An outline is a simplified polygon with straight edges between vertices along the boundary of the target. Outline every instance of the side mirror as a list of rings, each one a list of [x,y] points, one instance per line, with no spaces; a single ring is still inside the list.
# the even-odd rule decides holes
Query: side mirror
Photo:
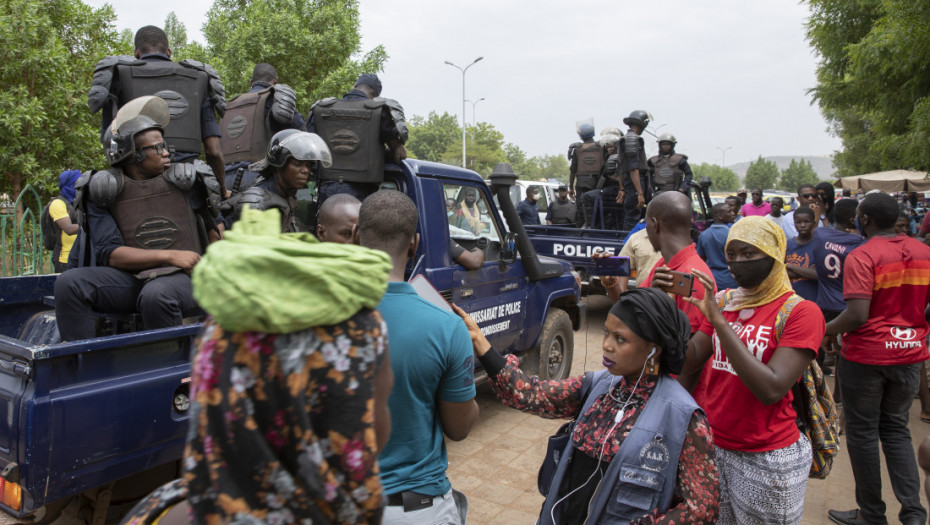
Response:
[[[518,234],[509,231],[504,237],[501,248],[501,262],[507,264],[511,264],[515,262],[517,257],[516,236]]]

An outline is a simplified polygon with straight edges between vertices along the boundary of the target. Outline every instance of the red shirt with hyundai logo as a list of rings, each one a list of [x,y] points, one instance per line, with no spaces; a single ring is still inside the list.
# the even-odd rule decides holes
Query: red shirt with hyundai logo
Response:
[[[929,327],[923,313],[930,299],[930,247],[914,239],[904,236],[875,236],[849,254],[844,265],[844,299],[871,299],[868,321],[859,328],[844,337],[843,357],[853,362],[872,365],[892,365],[917,363],[928,359],[928,351],[925,342]]]

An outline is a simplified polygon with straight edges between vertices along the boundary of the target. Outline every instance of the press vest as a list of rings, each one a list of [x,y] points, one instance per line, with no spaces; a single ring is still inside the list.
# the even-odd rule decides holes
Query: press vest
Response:
[[[344,100],[328,99],[316,103],[313,109],[313,117],[317,134],[323,138],[329,147],[332,155],[332,167],[321,169],[320,179],[365,183],[380,183],[383,179],[385,149],[380,139],[380,127],[383,99],[355,100]]]
[[[147,59],[139,65],[117,65],[117,72],[121,87],[119,103],[120,107],[138,97],[149,95],[158,96],[166,101],[170,109],[171,121],[164,131],[164,140],[177,151],[200,154],[202,148],[201,127],[201,105],[208,92],[208,78],[205,72],[186,67],[169,60]]]
[[[651,158],[649,162],[653,167],[653,184],[656,191],[673,191],[678,189],[681,185],[684,175],[680,165],[684,161],[685,156],[677,153],[667,156],[658,155]]]
[[[657,509],[664,514],[670,507],[677,483],[678,465],[682,447],[693,413],[701,410],[684,388],[675,380],[662,374],[654,391],[608,467],[590,502],[586,524],[609,524],[626,523]],[[541,525],[554,525],[563,521],[560,517],[560,506],[555,509],[555,522],[552,521],[552,507],[562,496],[558,491],[570,463],[563,458],[570,458],[575,450],[569,438],[550,486],[549,490],[537,523]],[[593,386],[586,399],[580,414],[587,412],[596,399],[606,394],[610,387],[611,376],[605,369],[594,374]]]
[[[255,162],[262,159],[265,155],[272,137],[271,128],[265,113],[265,108],[268,97],[273,94],[273,88],[269,87],[259,91],[242,94],[234,98],[228,103],[226,112],[220,124],[222,132],[220,143],[223,152],[224,162],[228,164],[242,161]]]

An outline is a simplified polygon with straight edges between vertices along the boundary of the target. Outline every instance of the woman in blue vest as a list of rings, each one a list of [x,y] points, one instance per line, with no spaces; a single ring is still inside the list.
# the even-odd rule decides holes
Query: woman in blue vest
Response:
[[[669,374],[680,372],[690,331],[688,319],[665,293],[651,288],[641,288],[622,293],[606,317],[602,349],[605,369],[561,381],[543,381],[520,370],[517,356],[505,357],[492,348],[476,324],[463,310],[456,308],[470,330],[475,352],[486,370],[496,396],[509,406],[547,418],[575,419],[568,441],[558,456],[570,461],[557,461],[539,480],[539,491],[546,497],[538,523],[542,525],[617,523],[715,523],[718,515],[719,486],[713,442],[706,416],[689,395]]]

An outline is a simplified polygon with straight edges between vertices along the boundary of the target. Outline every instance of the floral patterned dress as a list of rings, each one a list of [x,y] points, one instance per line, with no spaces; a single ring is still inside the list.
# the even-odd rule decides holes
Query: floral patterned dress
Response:
[[[286,334],[229,333],[209,319],[198,339],[192,377],[192,416],[184,462],[185,477],[154,492],[133,510],[124,523],[152,523],[176,502],[187,496],[196,523],[270,523],[359,524],[380,523],[384,497],[378,475],[376,434],[374,428],[374,377],[382,365],[386,347],[385,329],[379,313],[364,309],[343,323]]]
[[[608,394],[596,400],[586,414],[579,414],[583,404],[581,395],[582,376],[560,381],[543,381],[520,370],[517,356],[509,355],[505,364],[494,366],[495,357],[487,358],[493,350],[481,359],[489,375],[492,388],[499,399],[508,406],[546,418],[578,419],[572,437],[577,454],[583,454],[595,460],[602,454],[601,461],[606,465],[610,462],[619,449],[655,388],[658,376],[644,375],[635,389],[621,377]],[[656,510],[630,523],[636,524],[713,524],[717,519],[720,493],[712,434],[704,413],[696,412],[692,417],[683,445],[679,462],[676,491],[669,509],[664,515]],[[621,406],[616,400],[626,401],[633,396],[614,433],[607,435]]]

